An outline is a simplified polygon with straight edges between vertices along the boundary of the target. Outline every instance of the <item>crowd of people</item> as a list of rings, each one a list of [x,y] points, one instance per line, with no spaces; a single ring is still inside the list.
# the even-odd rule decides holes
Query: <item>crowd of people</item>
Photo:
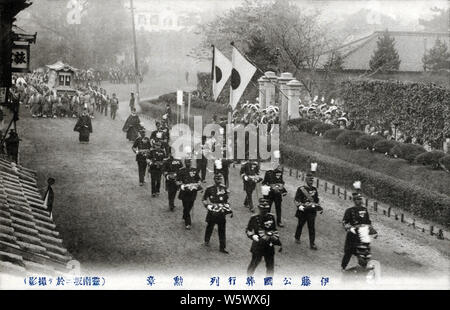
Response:
[[[201,204],[207,209],[205,233],[203,239],[205,247],[210,247],[210,238],[217,224],[219,239],[219,252],[229,254],[226,245],[226,223],[228,215],[233,216],[233,209],[229,202],[230,196],[234,194],[229,188],[229,171],[234,161],[226,158],[226,145],[214,145],[214,137],[203,136],[199,150],[203,154],[195,157],[196,167],[192,163],[197,150],[186,149],[183,155],[173,154],[169,146],[170,136],[170,126],[167,121],[167,112],[163,119],[156,121],[156,129],[148,136],[137,115],[132,110],[132,114],[127,120],[123,128],[129,140],[134,141],[130,132],[139,132],[139,136],[135,139],[131,148],[136,155],[138,170],[139,185],[144,187],[147,170],[151,181],[151,197],[160,197],[161,179],[165,182],[169,210],[173,212],[177,209],[175,202],[177,195],[182,204],[182,217],[186,230],[190,230],[193,224],[191,214],[198,195],[202,193]],[[267,276],[272,276],[274,272],[275,246],[281,253],[282,245],[278,229],[284,226],[282,218],[282,201],[287,192],[283,178],[283,168],[279,165],[280,151],[274,151],[274,157],[277,163],[261,177],[260,162],[254,158],[241,162],[240,175],[243,184],[244,200],[242,205],[251,212],[245,231],[248,238],[252,241],[251,248],[252,257],[247,268],[247,276],[252,276],[262,259],[265,259]],[[359,185],[354,185],[355,191],[353,195],[354,206],[346,210],[342,223],[347,233],[343,258],[341,264],[343,271],[354,270],[354,268],[346,269],[352,255],[358,256],[359,267],[366,272],[372,268],[370,264],[370,241],[361,242],[359,230],[362,226],[371,226],[368,212],[364,206]],[[323,212],[319,197],[318,189],[313,186],[317,164],[311,164],[311,170],[306,177],[306,184],[298,187],[294,199],[297,210],[296,215],[298,223],[294,238],[296,243],[300,243],[303,226],[307,223],[309,234],[309,246],[311,250],[318,250],[315,240],[315,219],[317,214]],[[239,123],[247,124],[261,122],[261,118],[270,115],[275,119],[274,108],[270,107],[258,118],[254,117],[255,107],[246,103],[234,116],[235,125]],[[214,148],[223,152],[224,158],[214,159],[213,184],[205,188],[208,159],[203,155]],[[254,191],[262,192],[255,208],[253,201]],[[221,124],[227,120],[215,118],[216,123]],[[275,207],[275,216],[270,213],[273,204]],[[372,235],[377,233],[372,229]]]

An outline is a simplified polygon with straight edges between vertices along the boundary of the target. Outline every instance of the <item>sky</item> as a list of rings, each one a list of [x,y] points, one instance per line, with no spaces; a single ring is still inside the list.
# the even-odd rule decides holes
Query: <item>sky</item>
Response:
[[[421,30],[418,26],[418,19],[423,18],[427,19],[433,14],[430,9],[433,7],[446,8],[450,6],[449,1],[445,0],[347,0],[293,0],[293,2],[306,10],[315,9],[321,10],[324,18],[332,20],[338,19],[344,19],[346,15],[354,13],[365,8],[373,11],[373,21],[376,22],[378,13],[385,14],[399,21],[401,24],[410,25],[415,28],[410,30]],[[239,6],[242,0],[136,0],[136,7],[140,10],[152,11],[167,10],[173,10],[179,12],[208,12],[212,16],[223,13],[228,9]]]

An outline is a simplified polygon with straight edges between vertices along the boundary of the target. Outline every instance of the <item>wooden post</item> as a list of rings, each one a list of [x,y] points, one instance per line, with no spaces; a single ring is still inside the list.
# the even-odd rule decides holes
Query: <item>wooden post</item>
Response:
[[[398,218],[398,214],[395,214],[395,219],[397,222]]]
[[[317,177],[316,182],[316,188],[319,189],[319,180]]]
[[[374,207],[374,211],[377,212],[378,210],[378,204],[375,200],[373,207]]]
[[[404,215],[402,212],[400,219],[403,224],[404,221]]]
[[[415,219],[413,219],[413,222],[412,225],[414,229],[416,225],[415,223]]]
[[[387,214],[388,217],[392,216],[391,215],[391,207],[388,207]]]
[[[292,176],[292,169],[290,167],[289,172],[289,176]]]
[[[189,127],[190,123],[190,116],[191,100],[191,92],[188,92],[188,101],[187,116],[187,124]]]
[[[369,201],[367,197],[365,200],[365,207],[368,208]]]
[[[324,189],[326,193],[327,191],[328,184],[326,181],[324,184]]]
[[[347,192],[345,188],[344,191],[344,200],[347,200]]]
[[[296,169],[296,179],[298,179],[299,173],[298,169]]]
[[[333,183],[332,188],[332,194],[335,195],[335,186]]]
[[[432,225],[430,225],[430,235],[433,236],[434,234],[434,226]]]
[[[337,194],[340,199],[340,188],[338,186],[338,189]]]

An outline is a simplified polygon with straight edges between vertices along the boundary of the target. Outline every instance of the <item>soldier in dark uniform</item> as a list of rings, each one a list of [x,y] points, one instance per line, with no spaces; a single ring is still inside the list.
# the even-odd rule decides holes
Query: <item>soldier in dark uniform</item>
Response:
[[[161,142],[157,141],[153,144],[153,148],[151,150],[147,161],[149,165],[149,170],[151,178],[151,184],[152,198],[160,194],[160,190],[162,171],[163,166],[166,155],[165,150],[161,146]]]
[[[190,158],[185,158],[185,167],[180,170],[177,177],[177,181],[181,184],[180,186],[179,199],[182,200],[183,208],[183,220],[185,221],[185,225],[186,229],[191,229],[191,219],[190,212],[194,204],[197,195],[197,191],[201,189],[200,180],[197,169],[192,167]]]
[[[250,211],[254,212],[254,209],[252,195],[258,181],[262,180],[262,178],[258,178],[259,172],[259,167],[258,163],[254,160],[250,160],[242,165],[240,170],[240,174],[243,180],[243,186],[246,193],[245,201],[244,202],[244,206],[250,208]]]
[[[297,189],[296,194],[294,200],[296,204],[297,210],[295,215],[298,219],[298,223],[295,234],[295,239],[297,243],[300,243],[300,239],[302,230],[305,223],[307,223],[308,227],[309,234],[310,248],[317,251],[317,247],[315,244],[315,220],[317,213],[317,211],[322,212],[323,210],[319,203],[319,199],[317,189],[313,186],[314,176],[313,172],[309,172],[306,176],[306,186],[301,186]]]
[[[229,214],[233,215],[228,203],[229,193],[228,189],[223,185],[221,184],[222,180],[222,174],[214,174],[214,180],[215,184],[206,189],[203,198],[203,203],[208,211],[206,218],[207,225],[204,238],[205,246],[209,246],[209,242],[215,225],[217,224],[218,228],[219,241],[220,245],[220,252],[227,254],[229,253],[226,249],[226,215]]]
[[[196,159],[196,162],[197,168],[201,177],[201,181],[203,182],[207,182],[205,181],[206,177],[206,173],[208,164],[208,160],[205,155],[206,150],[207,152],[206,144],[206,140],[207,140],[206,136],[202,136],[202,142],[200,150],[199,148],[199,153],[201,150],[201,157]]]
[[[132,151],[136,153],[136,160],[138,165],[139,177],[139,182],[140,186],[143,186],[145,182],[145,173],[147,165],[147,158],[149,154],[151,148],[150,139],[146,137],[146,133],[145,129],[140,129],[140,136],[135,141],[132,147]]]
[[[79,132],[79,142],[82,143],[88,143],[89,141],[89,137],[93,130],[92,129],[92,124],[91,119],[87,113],[87,110],[84,110],[82,114],[79,118],[73,130]]]
[[[345,270],[351,258],[351,256],[356,254],[356,247],[359,242],[359,238],[357,234],[357,227],[364,224],[371,225],[371,220],[370,220],[368,211],[363,205],[363,199],[359,191],[352,194],[354,206],[349,208],[345,211],[342,223],[344,227],[347,232],[344,249],[344,255],[341,264],[342,270]],[[371,227],[369,234],[376,234],[376,231]],[[366,265],[368,261],[362,262],[360,260],[360,264]]]
[[[224,151],[224,158],[220,159],[217,159],[214,164],[214,173],[216,174],[221,173],[224,179],[224,183],[227,188],[229,187],[229,168],[232,162],[231,160],[225,158],[226,154],[226,151]]]
[[[270,207],[268,201],[264,199],[260,199],[258,207],[259,209],[259,214],[253,215],[250,219],[246,229],[246,233],[249,238],[253,240],[251,248],[252,258],[247,270],[247,275],[251,277],[264,256],[267,276],[272,276],[274,272],[274,257],[275,253],[274,246],[276,245],[280,246],[280,253],[282,249],[281,246],[282,246],[275,223],[275,217],[268,212]]]
[[[131,92],[131,96],[129,106],[131,111],[135,110],[135,99],[134,94],[135,93]]]
[[[162,137],[160,140],[162,144],[162,146],[165,150],[167,155],[168,154],[171,152],[170,145],[170,129],[167,120],[163,120],[161,124],[161,127]]]
[[[179,186],[176,181],[179,171],[183,166],[181,160],[175,158],[169,153],[169,157],[165,160],[163,168],[164,173],[166,182],[166,190],[168,193],[169,208],[172,212],[175,208],[174,201],[175,197]]]
[[[271,188],[267,197],[271,209],[273,202],[275,205],[277,222],[277,226],[284,227],[281,218],[282,197],[286,195],[287,192],[284,186],[285,183],[283,179],[283,169],[279,166],[273,170],[266,171],[262,184],[265,185],[270,186]]]

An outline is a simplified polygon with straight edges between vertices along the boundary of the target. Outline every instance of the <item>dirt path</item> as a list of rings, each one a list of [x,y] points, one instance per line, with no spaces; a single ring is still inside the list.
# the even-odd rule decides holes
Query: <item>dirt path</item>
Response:
[[[218,273],[244,275],[250,259],[249,249],[251,242],[245,235],[245,227],[251,214],[242,204],[244,197],[237,167],[231,171],[231,203],[236,215],[227,222],[227,247],[231,253],[227,256],[218,253],[218,237],[215,229],[210,248],[202,247],[206,213],[198,198],[194,208],[193,229],[186,232],[181,217],[181,202],[177,199],[175,212],[168,211],[167,200],[164,190],[160,198],[151,198],[148,180],[145,187],[138,187],[137,166],[129,143],[121,130],[124,118],[128,115],[128,106],[125,102],[120,109],[120,119],[113,120],[99,115],[93,122],[94,132],[88,145],[79,144],[77,134],[72,130],[76,119],[33,119],[22,115],[22,143],[22,163],[39,172],[39,184],[44,184],[49,175],[56,179],[54,217],[68,249],[80,262],[85,273],[108,272],[127,274],[147,274],[151,273],[172,274],[180,273],[210,276]],[[412,287],[426,281],[438,287],[448,288],[449,254],[449,243],[415,231],[383,217],[371,214],[375,227],[379,232],[379,238],[373,242],[373,257],[380,261],[384,278],[389,280],[391,284]],[[292,203],[296,187],[300,185],[299,181],[287,176],[289,194],[283,204],[283,215],[286,225],[280,232],[284,247],[283,252],[276,254],[276,274],[280,276],[299,277],[304,275],[338,277],[345,235],[340,222],[348,203],[328,194],[320,193],[325,209],[324,214],[318,216],[316,224],[318,251],[309,251],[306,227],[303,233],[301,245],[295,244],[293,237],[296,225]],[[264,263],[257,270],[256,276],[264,276]],[[148,131],[154,127],[153,122],[144,121]],[[211,173],[206,180],[211,184]]]

